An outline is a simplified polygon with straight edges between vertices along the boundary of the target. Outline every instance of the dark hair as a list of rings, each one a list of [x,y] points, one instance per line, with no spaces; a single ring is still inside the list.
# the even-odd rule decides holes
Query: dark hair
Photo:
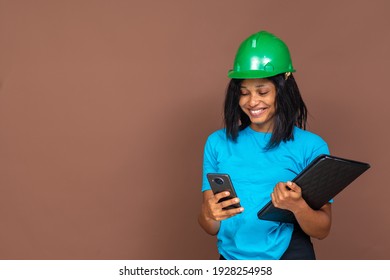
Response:
[[[292,74],[285,80],[285,73],[266,78],[273,83],[276,89],[276,112],[274,118],[274,124],[271,138],[266,148],[271,149],[278,146],[282,140],[284,142],[294,139],[293,134],[293,130],[294,126],[304,129],[306,129],[307,115],[307,108],[302,98],[297,84]],[[251,124],[249,117],[243,112],[239,105],[239,101],[241,94],[240,87],[243,79],[231,79],[231,80],[227,87],[224,108],[224,120],[227,137],[235,141],[237,140],[239,131],[244,129]]]

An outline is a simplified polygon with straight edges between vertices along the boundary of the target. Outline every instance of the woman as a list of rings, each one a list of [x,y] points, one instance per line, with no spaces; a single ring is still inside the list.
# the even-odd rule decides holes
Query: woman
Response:
[[[328,203],[318,210],[311,209],[302,197],[300,187],[290,181],[299,173],[316,157],[321,154],[329,154],[328,145],[322,138],[306,130],[307,110],[292,73],[295,73],[288,48],[282,40],[264,30],[252,35],[242,42],[237,52],[233,69],[227,74],[231,79],[227,89],[224,107],[225,128],[212,133],[207,140],[204,152],[203,181],[203,201],[199,221],[202,228],[211,235],[217,235],[217,244],[221,259],[316,259],[310,237],[322,239],[329,234],[331,223],[331,204]],[[226,173],[230,175],[238,197],[221,202],[218,201],[230,194],[225,192],[214,195],[206,178],[206,173]],[[257,219],[257,212],[271,199],[276,207],[292,211],[299,224],[282,223]],[[221,208],[238,203],[243,207],[226,210]]]

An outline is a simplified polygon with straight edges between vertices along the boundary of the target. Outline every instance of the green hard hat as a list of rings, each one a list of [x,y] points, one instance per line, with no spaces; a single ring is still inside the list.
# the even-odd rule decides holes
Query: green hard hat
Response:
[[[295,69],[293,68],[289,50],[286,44],[276,36],[266,31],[260,31],[250,36],[242,42],[237,52],[234,62],[233,69],[228,71],[228,77],[231,78],[243,79],[262,78],[270,77],[279,74],[289,72],[295,72]]]

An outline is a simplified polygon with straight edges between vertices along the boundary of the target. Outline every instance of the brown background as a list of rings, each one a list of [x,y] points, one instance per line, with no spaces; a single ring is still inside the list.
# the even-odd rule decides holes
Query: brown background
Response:
[[[390,55],[390,6],[389,1],[244,1],[168,0],[164,1],[0,0],[0,259],[216,259],[215,239],[203,232],[197,224],[197,216],[201,200],[200,190],[203,146],[208,134],[221,127],[221,111],[228,70],[231,66],[238,44],[250,34],[265,29],[282,38],[290,46],[298,82],[310,112],[309,129],[321,135],[329,144],[333,154],[371,163],[372,168],[336,198],[333,209],[333,226],[329,238],[315,242],[319,259],[389,259],[390,244],[387,240],[390,232],[389,205],[390,188],[386,178],[389,174],[389,95],[388,90]]]

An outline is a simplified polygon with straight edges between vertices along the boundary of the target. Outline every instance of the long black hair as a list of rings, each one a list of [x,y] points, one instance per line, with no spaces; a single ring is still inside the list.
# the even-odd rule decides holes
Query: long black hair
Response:
[[[302,98],[297,84],[292,74],[286,78],[285,73],[266,78],[274,84],[276,91],[276,112],[274,118],[274,124],[271,138],[266,148],[271,149],[278,146],[282,141],[285,142],[294,139],[293,132],[294,126],[304,129],[306,129],[307,115],[307,108]],[[239,105],[239,101],[241,94],[241,90],[240,89],[243,79],[231,79],[227,87],[224,105],[224,121],[227,137],[237,142],[239,131],[249,126],[251,122],[249,118],[242,110]]]

